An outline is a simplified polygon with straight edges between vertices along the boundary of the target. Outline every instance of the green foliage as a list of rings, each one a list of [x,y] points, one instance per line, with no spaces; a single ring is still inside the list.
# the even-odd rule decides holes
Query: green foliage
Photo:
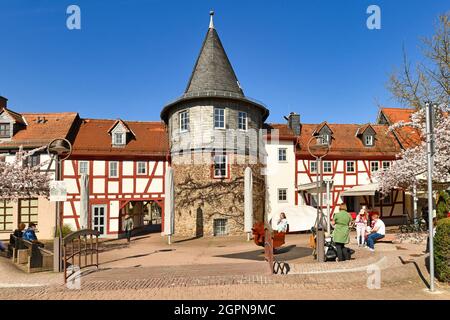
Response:
[[[441,191],[439,194],[439,199],[438,201],[436,211],[437,209],[437,219],[447,218],[447,213],[450,212],[450,197],[449,193],[445,191]]]
[[[62,236],[63,238],[72,232],[73,232],[73,231],[69,225],[65,224],[62,227]],[[59,237],[59,230],[56,230],[56,237]]]
[[[436,234],[434,238],[434,244],[435,248],[434,250],[435,266],[437,278],[441,281],[446,282],[450,282],[450,218],[445,218],[438,221],[436,230]]]

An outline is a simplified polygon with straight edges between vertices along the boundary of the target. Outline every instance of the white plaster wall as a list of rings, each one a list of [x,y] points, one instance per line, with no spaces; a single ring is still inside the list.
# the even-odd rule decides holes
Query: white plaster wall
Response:
[[[123,164],[123,175],[133,175],[133,161],[124,161]]]
[[[267,161],[267,196],[266,205],[268,216],[277,215],[284,208],[288,206],[295,206],[295,194],[296,190],[295,181],[295,161],[294,145],[292,141],[280,141],[276,144],[266,143]],[[280,188],[287,189],[287,202],[278,202],[278,189]],[[285,162],[278,161],[278,148],[283,148],[287,149],[286,153],[287,157]]]
[[[96,179],[95,177],[93,180],[93,193],[105,193],[105,179],[101,178]]]
[[[99,176],[104,176],[105,174],[105,161],[94,161],[93,166],[93,174]]]
[[[164,191],[163,188],[163,179],[159,178],[155,178],[153,179],[148,191],[150,193],[161,193]]]
[[[113,182],[108,182],[108,193],[111,194],[117,194],[119,191],[119,182],[117,181],[111,181]]]
[[[126,178],[122,179],[122,192],[125,193],[132,193],[134,192],[133,187],[133,183],[134,179],[130,178]]]

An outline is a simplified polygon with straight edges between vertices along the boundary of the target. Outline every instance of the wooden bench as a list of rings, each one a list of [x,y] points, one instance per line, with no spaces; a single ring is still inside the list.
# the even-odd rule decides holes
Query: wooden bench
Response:
[[[19,242],[15,260],[15,263],[25,271],[29,273],[36,272],[45,271],[49,271],[53,269],[53,254],[52,252],[41,247],[39,244],[18,238],[14,239]]]
[[[264,224],[263,222],[259,222],[255,223],[252,229],[253,237],[255,244],[259,246],[264,246],[265,229]],[[272,235],[273,243],[273,248],[275,249],[281,247],[284,243],[285,245],[285,238],[286,232],[281,232],[273,231]]]
[[[376,241],[375,243],[393,243],[393,242],[396,238],[395,234],[386,234],[385,237],[382,238]]]
[[[8,256],[12,259],[13,263],[17,263],[17,259],[19,250],[24,249],[26,249],[27,248],[23,245],[22,238],[18,238],[12,234],[10,236],[10,241],[8,247]]]

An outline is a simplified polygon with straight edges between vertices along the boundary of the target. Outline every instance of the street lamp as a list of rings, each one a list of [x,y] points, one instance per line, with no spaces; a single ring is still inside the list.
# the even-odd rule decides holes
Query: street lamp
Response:
[[[69,158],[72,152],[72,146],[70,142],[66,139],[61,138],[59,139],[55,139],[48,144],[47,149],[47,153],[56,157],[55,166],[55,181],[59,181],[62,177],[61,176],[61,162]],[[60,205],[61,201],[56,201],[56,213],[55,224],[58,236],[54,238],[54,272],[61,272],[61,258],[62,232],[60,210]]]
[[[431,106],[431,102],[425,102],[426,111],[425,109],[426,117],[426,135],[427,157],[427,174],[428,196],[428,215],[429,223],[428,221],[429,231],[429,255],[430,284],[430,291],[434,292],[434,254],[433,215],[433,191],[432,178],[433,170],[434,152],[433,148],[434,144],[434,135],[433,112],[434,108],[435,110],[436,105]]]
[[[317,214],[315,226],[317,235],[316,239],[316,248],[317,258],[318,262],[325,262],[324,237],[324,217],[322,207],[323,194],[321,186],[323,180],[322,159],[329,153],[330,149],[330,141],[329,136],[323,135],[318,135],[311,138],[308,143],[308,151],[312,157],[314,157],[316,161],[316,171],[319,170],[320,174],[316,174],[316,179],[317,187],[316,191],[317,199],[316,208],[317,206]]]

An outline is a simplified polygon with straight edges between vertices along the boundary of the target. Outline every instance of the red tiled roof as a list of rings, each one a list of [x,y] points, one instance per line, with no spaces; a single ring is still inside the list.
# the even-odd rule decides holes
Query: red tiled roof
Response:
[[[370,147],[365,146],[360,138],[355,135],[361,126],[357,124],[327,124],[333,132],[333,137],[329,154],[328,152],[327,158],[377,158],[381,158],[385,157],[390,158],[394,158],[400,151],[400,147],[393,136],[388,130],[388,126],[384,125],[371,125],[376,133],[374,146]],[[317,124],[302,124],[301,134],[299,140],[300,150],[297,151],[300,156],[309,157],[308,144],[313,134],[317,128]]]
[[[395,134],[403,148],[409,148],[420,144],[421,140],[420,132],[416,129],[411,127],[402,127],[394,130]],[[394,108],[382,108],[381,111],[389,123],[391,125],[392,125],[401,121],[406,122],[411,122],[411,116],[415,111],[414,109]]]
[[[271,123],[269,124],[264,124],[264,125],[263,129],[267,130],[267,135],[270,137],[274,130],[278,130],[278,135],[280,140],[296,140],[296,136],[293,131],[289,128],[287,124],[281,124]]]
[[[13,148],[17,148],[21,146],[28,148],[38,147],[46,145],[54,139],[59,138],[68,138],[73,128],[74,123],[78,116],[78,113],[22,113],[21,115],[25,120],[27,125],[22,125],[18,131],[14,135],[10,141],[0,141],[0,149]]]
[[[127,144],[122,147],[112,147],[112,137],[108,132],[117,120],[91,119],[83,119],[74,142],[73,156],[76,157],[86,156],[90,157],[117,156],[122,158],[127,157],[131,158],[142,157],[166,156],[169,149],[168,144],[168,137],[163,122],[146,122],[124,121],[128,127],[135,135],[128,138]]]
[[[15,122],[20,124],[25,125],[26,123],[24,120],[22,115],[9,109],[5,108],[2,110],[0,110],[1,113],[2,111],[11,117]]]

